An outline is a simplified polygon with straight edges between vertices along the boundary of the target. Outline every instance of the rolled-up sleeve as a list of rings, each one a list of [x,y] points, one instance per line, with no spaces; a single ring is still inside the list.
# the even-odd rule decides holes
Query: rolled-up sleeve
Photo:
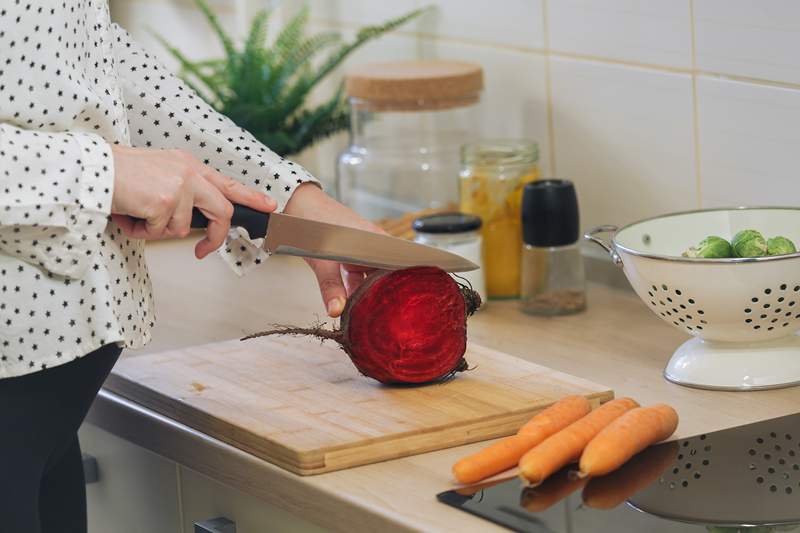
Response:
[[[97,249],[110,212],[113,193],[114,169],[110,146],[100,136],[90,133],[50,133],[25,130],[0,122],[0,248],[3,252],[40,267],[52,274],[72,278],[80,278],[87,270]]]

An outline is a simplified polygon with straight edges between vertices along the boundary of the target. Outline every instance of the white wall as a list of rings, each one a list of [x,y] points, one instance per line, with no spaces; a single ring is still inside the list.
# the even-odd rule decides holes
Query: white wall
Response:
[[[486,73],[482,131],[485,136],[531,136],[541,143],[544,173],[576,180],[582,205],[584,225],[625,222],[667,211],[728,204],[800,204],[800,181],[795,177],[800,158],[800,3],[787,0],[397,0],[310,0],[314,28],[333,27],[350,36],[362,24],[378,22],[421,5],[435,4],[435,11],[358,53],[351,62],[420,57],[466,58],[483,63]],[[146,19],[170,28],[178,38],[196,41],[198,55],[209,50],[208,37],[193,25],[189,0],[111,0],[125,10],[136,34]],[[262,2],[217,0],[216,4],[233,25],[244,22],[244,13]],[[316,170],[325,178],[332,176],[333,159],[345,140],[341,137],[322,145]],[[293,9],[299,0],[272,0]]]

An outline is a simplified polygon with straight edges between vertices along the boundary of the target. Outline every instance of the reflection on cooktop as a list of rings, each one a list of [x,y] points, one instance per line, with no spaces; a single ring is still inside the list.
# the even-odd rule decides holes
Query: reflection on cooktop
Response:
[[[800,414],[797,414],[652,447],[633,458],[622,468],[606,476],[589,480],[576,478],[572,473],[573,467],[562,470],[537,487],[524,487],[518,478],[465,487],[439,494],[440,501],[489,520],[512,530],[525,533],[642,532],[668,533],[707,531],[715,533],[743,531],[757,533],[800,530]]]

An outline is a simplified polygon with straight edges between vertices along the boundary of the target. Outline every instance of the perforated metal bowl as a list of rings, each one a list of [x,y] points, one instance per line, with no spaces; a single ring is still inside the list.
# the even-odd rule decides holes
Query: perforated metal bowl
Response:
[[[728,238],[743,229],[755,229],[767,236],[783,235],[800,244],[800,209],[787,207],[711,209],[670,214],[633,223],[620,229],[614,226],[602,226],[591,230],[584,236],[606,249],[616,264],[622,267],[634,290],[652,311],[663,320],[694,337],[676,351],[665,370],[665,378],[684,385],[706,388],[736,390],[772,388],[800,384],[800,279],[800,253],[773,257],[718,259],[685,258],[680,255],[685,249],[712,234]],[[605,242],[597,236],[603,233],[612,233],[611,242]]]

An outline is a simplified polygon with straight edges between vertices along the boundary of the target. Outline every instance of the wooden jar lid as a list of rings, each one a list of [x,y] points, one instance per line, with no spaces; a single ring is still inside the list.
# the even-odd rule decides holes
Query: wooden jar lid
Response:
[[[370,64],[359,66],[346,74],[345,87],[347,95],[364,101],[365,106],[373,110],[396,110],[400,111],[444,109],[467,106],[478,101],[480,92],[483,87],[483,72],[481,66],[473,63],[439,60],[427,60]]]

